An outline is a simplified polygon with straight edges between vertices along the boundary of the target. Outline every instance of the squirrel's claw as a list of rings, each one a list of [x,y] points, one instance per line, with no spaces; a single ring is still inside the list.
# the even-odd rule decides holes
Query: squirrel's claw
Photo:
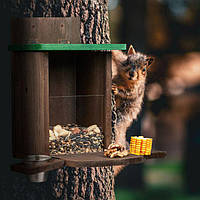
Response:
[[[114,95],[117,95],[119,91],[118,90],[117,86],[116,85],[112,85],[112,91]]]

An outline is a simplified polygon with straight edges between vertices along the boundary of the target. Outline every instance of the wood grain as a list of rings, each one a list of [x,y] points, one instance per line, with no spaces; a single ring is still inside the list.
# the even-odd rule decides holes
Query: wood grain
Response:
[[[88,153],[78,154],[70,154],[68,155],[54,156],[61,159],[65,161],[65,165],[67,166],[74,167],[86,167],[84,166],[91,167],[111,166],[116,165],[123,165],[136,164],[141,163],[145,161],[145,159],[165,158],[166,156],[166,152],[160,151],[153,151],[151,155],[147,156],[139,156],[131,154],[128,155],[128,156],[121,158],[109,158],[104,156],[103,152]]]
[[[80,43],[80,19],[75,17],[65,18],[42,18],[39,17],[35,18],[12,18],[11,21],[11,43],[14,44],[49,44],[56,43],[54,44],[62,43],[66,44],[69,43],[73,43],[77,44]]]
[[[76,62],[76,66],[77,70],[76,72],[77,76],[76,87],[77,90],[76,94],[79,95],[103,95],[104,93],[104,78],[105,70],[104,72],[105,64],[105,57],[101,55],[103,54],[101,52],[95,51],[79,51],[78,53],[77,51]]]
[[[76,121],[79,125],[87,127],[92,125],[95,124],[99,127],[103,128],[104,124],[103,117],[103,113],[104,109],[103,108],[104,104],[103,96],[92,96],[86,97],[88,96],[85,96],[81,97],[77,97],[76,100]]]
[[[76,61],[76,92],[77,98],[76,107],[77,123],[83,126],[89,126],[93,124],[97,124],[99,127],[103,127],[103,98],[104,93],[103,89],[104,81],[104,63],[103,65],[101,60],[99,63],[99,56],[100,56],[99,52],[87,51],[83,51],[85,52],[77,52]]]
[[[61,97],[51,96],[49,100],[50,108],[50,126],[54,126],[59,124],[62,125],[66,125],[69,123],[75,123],[76,121],[76,104],[75,106],[76,98],[74,97]]]
[[[51,160],[39,162],[30,162],[30,164],[20,163],[11,165],[11,170],[16,172],[20,172],[26,174],[33,174],[41,172],[45,172],[60,168],[62,168],[64,165],[64,161],[60,159],[51,159]]]
[[[108,158],[103,155],[103,152],[88,153],[76,154],[61,155],[53,156],[52,160],[41,162],[35,163],[33,162],[29,164],[20,163],[12,165],[11,168],[14,171],[21,172],[27,174],[32,174],[44,171],[48,171],[52,170],[66,166],[71,167],[98,167],[107,166],[120,165],[137,164],[142,163],[146,161],[146,159],[152,159],[165,158],[167,154],[166,152],[162,151],[154,151],[150,156],[146,156],[128,155],[127,157],[119,158]]]
[[[49,98],[50,108],[50,125],[52,126],[58,124],[64,125],[68,123],[75,123],[76,121],[76,97],[75,99],[76,91],[76,68],[74,60],[74,53],[72,52],[51,52],[53,53],[49,53],[49,77],[50,94]]]
[[[76,85],[76,72],[74,58],[74,53],[72,52],[49,52],[49,77],[50,92],[50,96],[68,96],[75,95]]]
[[[77,59],[77,68],[76,95],[84,95],[84,97],[77,98],[77,123],[83,125],[88,126],[92,124],[96,124],[103,129],[103,132],[107,142],[106,145],[108,146],[111,141],[111,94],[110,96],[111,90],[111,57],[110,52],[105,52],[90,51],[86,52],[79,52]]]
[[[18,158],[22,158],[27,155],[36,154],[49,154],[48,143],[49,135],[48,137],[49,119],[49,93],[48,70],[48,55],[45,53],[36,52],[32,53],[22,52],[13,53],[12,58],[12,123],[13,135],[12,139],[13,143],[13,155]]]
[[[89,153],[77,154],[72,154],[65,156],[55,156],[65,161],[65,165],[67,166],[74,167],[86,167],[84,166],[91,167],[98,167],[116,165],[120,165],[124,164],[124,165],[141,163],[144,161],[143,156],[129,155],[127,157],[121,158],[108,158],[103,155],[103,152],[97,152],[93,153]]]
[[[153,151],[151,155],[145,156],[143,157],[146,159],[151,159],[164,158],[167,156],[167,152],[165,151]]]
[[[103,127],[104,135],[104,148],[107,148],[112,141],[112,126],[111,128],[112,120],[111,102],[111,94],[112,80],[111,73],[112,75],[111,66],[112,59],[111,54],[111,52],[107,52],[103,55],[105,60],[105,65],[104,72],[105,70],[104,79],[104,123]]]

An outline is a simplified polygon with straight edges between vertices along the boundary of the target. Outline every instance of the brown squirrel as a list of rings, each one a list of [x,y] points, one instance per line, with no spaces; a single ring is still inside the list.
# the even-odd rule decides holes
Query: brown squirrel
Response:
[[[126,130],[137,117],[141,109],[142,104],[144,95],[145,86],[145,82],[148,70],[152,63],[154,59],[153,58],[143,54],[135,51],[132,45],[131,45],[126,56],[122,51],[116,50],[112,50],[112,90],[115,96],[116,105],[117,121],[115,128],[116,132],[116,136],[115,143],[120,144],[126,148]],[[114,167],[114,175],[118,174],[119,170],[121,170],[122,166]]]

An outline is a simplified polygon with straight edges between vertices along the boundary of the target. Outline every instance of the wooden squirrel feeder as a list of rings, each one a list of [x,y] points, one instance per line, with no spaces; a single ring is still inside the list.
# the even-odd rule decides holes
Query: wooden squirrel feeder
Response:
[[[126,44],[80,44],[80,22],[78,18],[24,18],[20,19],[13,19],[11,23],[11,44],[8,49],[12,52],[12,95],[13,157],[24,159],[32,155],[45,155],[50,156],[49,151],[49,127],[58,124],[76,123],[85,126],[89,126],[95,124],[102,128],[104,135],[104,147],[107,147],[111,142],[111,85],[112,81],[111,76],[111,54],[110,50],[126,50]],[[35,174],[67,166],[75,167],[100,166],[141,163],[146,158],[154,158],[165,157],[166,152],[153,152],[152,155],[147,157],[130,155],[123,158],[116,158],[112,159],[104,157],[102,153],[95,153],[67,155],[49,157],[46,161],[36,162],[30,161],[31,165],[25,162],[13,165],[12,170],[26,174]]]

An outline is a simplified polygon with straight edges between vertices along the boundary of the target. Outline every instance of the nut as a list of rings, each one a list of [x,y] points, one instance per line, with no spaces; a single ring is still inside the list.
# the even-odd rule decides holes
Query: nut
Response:
[[[88,132],[90,132],[99,127],[96,126],[98,125],[91,125],[93,126],[89,126],[87,129]]]
[[[111,158],[118,157],[124,157],[128,155],[128,150],[124,150],[124,147],[122,145],[118,144],[111,144],[107,147],[109,148],[104,150],[104,155]]]

